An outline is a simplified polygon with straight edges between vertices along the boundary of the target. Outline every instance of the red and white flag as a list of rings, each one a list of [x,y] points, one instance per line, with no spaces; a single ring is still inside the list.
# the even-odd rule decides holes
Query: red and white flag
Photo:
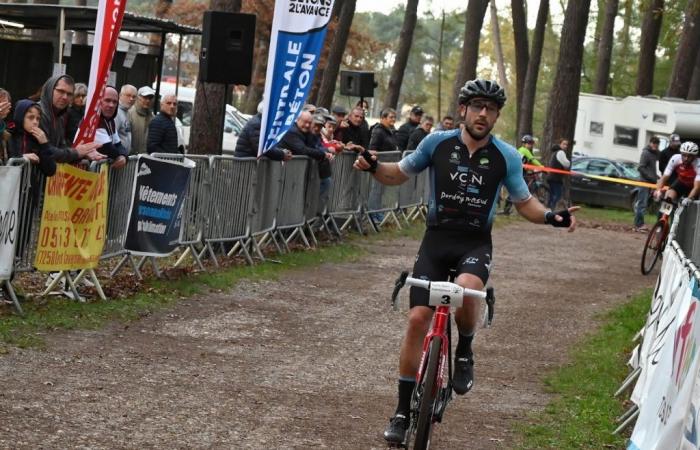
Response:
[[[76,145],[93,141],[100,117],[100,105],[109,76],[109,72],[116,49],[126,5],[126,0],[99,0],[96,26],[94,36],[90,75],[86,102],[85,115],[74,140]]]

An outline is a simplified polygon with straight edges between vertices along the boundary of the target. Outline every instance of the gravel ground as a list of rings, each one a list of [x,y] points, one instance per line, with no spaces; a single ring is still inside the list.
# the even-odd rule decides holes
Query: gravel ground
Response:
[[[24,449],[189,448],[245,449],[294,448],[366,449],[385,448],[380,434],[395,406],[398,351],[408,304],[404,297],[401,312],[391,312],[388,298],[398,271],[411,266],[419,242],[404,238],[372,245],[367,256],[353,263],[326,264],[314,269],[287,271],[275,281],[241,283],[229,292],[191,298],[166,311],[126,324],[115,323],[100,330],[51,333],[46,350],[13,350],[0,357],[0,375],[5,382],[0,394],[0,448]],[[588,227],[571,234],[520,222],[494,232],[494,283],[497,298],[495,327],[480,331],[475,341],[476,375],[474,391],[450,404],[443,423],[435,431],[434,447],[444,449],[512,448],[517,438],[511,427],[549,402],[540,380],[550,370],[566,361],[566,349],[595,325],[594,314],[611,308],[654,281],[639,274],[638,263],[643,240],[640,234]]]

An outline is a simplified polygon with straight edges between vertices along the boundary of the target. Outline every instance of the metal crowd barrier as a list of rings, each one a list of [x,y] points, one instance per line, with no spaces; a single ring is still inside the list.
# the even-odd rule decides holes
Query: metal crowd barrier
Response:
[[[256,174],[256,186],[252,214],[250,219],[251,235],[251,242],[257,254],[263,259],[261,248],[266,243],[268,239],[272,241],[279,253],[283,252],[283,248],[279,244],[275,232],[282,188],[283,176],[283,168],[282,163],[262,157],[258,162]]]
[[[307,177],[311,166],[309,157],[305,156],[295,156],[290,160],[285,162],[282,179],[282,188],[280,199],[276,225],[276,230],[281,238],[284,246],[289,249],[288,245],[296,236],[300,237],[306,247],[310,248],[311,246],[304,231],[306,224],[305,209],[306,211],[306,197]],[[283,231],[290,231],[290,233],[286,238]],[[318,196],[318,190],[315,190],[316,195]]]
[[[357,153],[345,151],[335,157],[332,163],[333,181],[330,191],[329,201],[326,209],[328,214],[333,220],[338,219],[343,221],[339,229],[344,232],[353,222],[358,232],[363,233],[362,186],[369,183],[369,179],[370,175],[353,169],[354,162],[357,157]]]
[[[389,186],[381,184],[372,177],[370,183],[366,207],[366,212],[377,229],[386,224],[389,220],[393,220],[397,227],[401,229],[401,224],[398,218],[397,213],[399,206],[399,198],[400,186]],[[378,162],[397,163],[401,160],[402,155],[401,151],[377,152],[377,158]]]
[[[700,233],[697,231],[700,226],[700,201],[695,201],[684,207],[683,213],[677,219],[676,235],[675,238],[681,248],[687,257],[695,264],[700,266]]]
[[[18,166],[22,168],[19,204],[18,211],[19,215],[18,220],[19,226],[16,244],[14,268],[14,272],[24,272],[33,270],[39,236],[40,223],[43,204],[45,176],[41,172],[37,166],[33,165],[23,158],[12,158],[7,161],[7,166]]]

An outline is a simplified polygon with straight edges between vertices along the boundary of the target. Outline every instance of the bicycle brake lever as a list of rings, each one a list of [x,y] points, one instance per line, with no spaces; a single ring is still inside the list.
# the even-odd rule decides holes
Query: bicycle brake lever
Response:
[[[395,284],[391,299],[392,308],[394,311],[398,310],[396,302],[400,289],[404,286],[409,273],[410,272],[404,271],[400,275],[395,282]]]
[[[490,327],[493,321],[494,314],[495,296],[493,287],[487,288],[486,302],[488,310],[487,322],[487,326]]]

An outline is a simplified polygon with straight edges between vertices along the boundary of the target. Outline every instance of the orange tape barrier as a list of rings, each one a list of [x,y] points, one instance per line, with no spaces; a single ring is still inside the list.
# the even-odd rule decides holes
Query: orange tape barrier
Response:
[[[654,189],[656,188],[656,184],[652,183],[611,177],[587,174],[582,172],[563,170],[527,164],[523,164],[523,168],[537,172],[542,172],[555,173],[570,176],[583,176],[594,179],[610,182]]]

